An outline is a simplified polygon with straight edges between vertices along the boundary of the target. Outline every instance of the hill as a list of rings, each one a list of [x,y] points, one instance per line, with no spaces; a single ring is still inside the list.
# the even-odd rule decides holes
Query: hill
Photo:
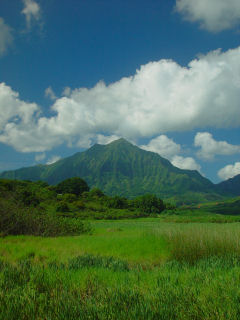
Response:
[[[240,194],[240,174],[234,177],[220,183],[216,186],[218,187],[220,192],[228,193],[234,195],[239,196]]]
[[[102,145],[96,144],[89,149],[83,152],[79,152],[70,157],[58,161],[50,165],[41,165],[5,172],[0,175],[1,178],[16,179],[22,179],[35,181],[40,180],[48,182],[50,184],[56,184],[65,179],[76,176],[85,179],[89,186],[99,188],[109,195],[118,195],[130,198],[147,193],[151,193],[165,199],[173,197],[176,200],[195,202],[221,198],[220,192],[216,191],[216,186],[210,181],[199,174],[199,172],[190,170],[183,170],[173,166],[170,162],[159,155],[155,153],[143,150],[123,139],[119,139],[107,145]]]

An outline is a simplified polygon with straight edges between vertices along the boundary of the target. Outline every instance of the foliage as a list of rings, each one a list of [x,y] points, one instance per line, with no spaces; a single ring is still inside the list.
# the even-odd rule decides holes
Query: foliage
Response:
[[[0,234],[4,236],[11,234],[14,235],[21,234],[49,236],[70,235],[80,234],[89,230],[89,226],[78,219],[69,219],[60,217],[55,214],[56,211],[66,211],[68,207],[69,203],[63,200],[59,202],[57,201],[56,194],[53,190],[49,189],[48,185],[41,182],[19,181],[15,180],[11,181],[4,180],[0,180]],[[52,212],[52,203],[57,208]],[[75,196],[71,195],[70,198]]]
[[[107,206],[110,208],[119,209],[127,209],[129,206],[127,199],[123,197],[117,196],[113,196],[115,197],[108,197],[108,199],[106,201]]]
[[[59,212],[66,212],[70,211],[68,203],[65,201],[61,201],[57,204],[56,211]]]
[[[57,193],[62,194],[66,194],[66,193],[70,194],[74,194],[78,196],[82,194],[84,192],[89,191],[89,188],[86,182],[82,179],[78,177],[74,177],[65,180],[56,185],[56,187],[55,188]]]
[[[56,236],[65,235],[77,235],[86,232],[90,230],[88,226],[79,220],[76,220],[64,218],[60,218],[54,215],[46,214],[40,212],[36,209],[27,209],[21,206],[13,201],[8,201],[11,199],[0,199],[0,233],[2,236],[11,235],[22,235],[20,234],[29,235]]]
[[[162,200],[158,198],[154,195],[148,194],[146,194],[135,199],[134,202],[135,206],[141,210],[145,212],[152,213],[157,213],[157,214],[161,213],[164,209],[164,204]]]
[[[89,196],[92,197],[97,198],[101,198],[105,196],[105,194],[98,188],[92,188],[89,193]]]

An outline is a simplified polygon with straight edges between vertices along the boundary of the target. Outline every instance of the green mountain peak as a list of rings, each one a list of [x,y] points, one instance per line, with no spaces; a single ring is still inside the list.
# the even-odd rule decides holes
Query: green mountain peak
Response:
[[[70,157],[61,160],[50,165],[35,166],[2,173],[0,177],[13,179],[42,180],[52,184],[56,184],[68,178],[75,177],[80,177],[86,181],[90,187],[97,187],[107,194],[112,195],[120,195],[130,198],[147,193],[152,193],[162,198],[176,197],[180,198],[188,193],[193,193],[216,194],[215,185],[207,179],[203,177],[196,171],[186,170],[182,170],[173,166],[168,160],[155,153],[143,150],[122,138],[105,145],[96,144],[84,152],[79,152]]]

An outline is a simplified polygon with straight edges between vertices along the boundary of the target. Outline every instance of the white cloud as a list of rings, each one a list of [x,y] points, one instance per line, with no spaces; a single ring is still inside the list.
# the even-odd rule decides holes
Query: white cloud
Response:
[[[201,166],[191,157],[184,157],[180,156],[176,155],[178,156],[174,156],[171,162],[173,165],[181,169],[196,170],[201,171]]]
[[[236,163],[232,165],[228,165],[218,171],[218,175],[221,179],[226,180],[235,176],[239,174],[240,174],[240,162],[236,162]]]
[[[173,165],[181,169],[196,170],[200,171],[201,167],[192,157],[183,157],[179,155],[178,155],[181,151],[181,147],[180,145],[175,143],[172,139],[169,138],[165,135],[161,135],[151,140],[150,141],[147,145],[141,145],[140,148],[157,153],[161,156],[168,159]]]
[[[57,97],[54,92],[51,86],[50,85],[47,89],[46,87],[45,93],[45,97],[49,97],[50,99],[54,101],[55,99],[56,101]]]
[[[68,96],[70,96],[72,91],[70,87],[66,87],[63,89],[62,96],[70,97]]]
[[[90,89],[82,88],[71,91],[70,96],[58,98],[51,108],[54,113],[53,117],[43,117],[35,114],[39,109],[36,104],[27,103],[19,100],[17,94],[9,87],[4,84],[0,85],[5,89],[0,92],[0,112],[3,116],[0,121],[0,141],[10,145],[20,151],[27,152],[43,152],[63,143],[70,145],[75,145],[87,139],[91,140],[97,139],[97,135],[113,136],[124,137],[129,140],[135,140],[142,137],[150,137],[173,131],[184,131],[196,128],[212,127],[223,128],[240,126],[240,47],[223,53],[219,50],[210,53],[190,62],[188,68],[184,68],[169,60],[161,60],[157,62],[151,62],[141,67],[134,76],[122,79],[107,86],[103,82],[99,82],[96,86]],[[19,120],[14,121],[13,116],[18,117]],[[23,124],[23,114],[26,118]],[[5,124],[1,126],[2,120]]]
[[[228,143],[225,141],[218,141],[214,140],[214,139],[210,133],[206,132],[198,132],[195,137],[194,141],[194,145],[201,148],[197,153],[198,156],[206,160],[209,160],[214,159],[215,154],[216,155],[230,155],[238,153],[240,153],[240,146],[236,145],[232,145]]]
[[[4,19],[0,17],[0,56],[4,55],[7,51],[7,50],[11,45],[13,41],[12,30],[6,23],[5,25]]]
[[[176,10],[187,20],[193,22],[199,22],[201,27],[211,32],[218,32],[224,30],[233,28],[240,24],[240,0],[176,0]]]
[[[0,122],[0,133],[6,130],[14,123],[20,130],[20,123],[26,125],[34,121],[33,116],[39,110],[38,106],[34,103],[27,103],[19,99],[19,95],[15,92],[8,86],[4,83],[0,83],[0,115],[1,113]]]
[[[53,156],[48,160],[46,164],[49,165],[54,163],[60,160],[61,158],[61,157],[56,155],[54,156]]]
[[[147,145],[142,145],[139,147],[145,150],[150,151],[157,153],[161,156],[170,160],[171,158],[180,152],[181,148],[181,146],[180,145],[175,143],[172,139],[170,139],[165,135],[161,135],[151,140],[150,141]]]
[[[101,134],[98,134],[96,138],[97,143],[105,145],[106,144],[108,144],[120,138],[119,136],[113,135],[109,136],[105,136]]]
[[[41,16],[41,10],[39,5],[36,1],[32,0],[22,0],[24,7],[21,13],[25,15],[27,29],[30,29],[32,24],[32,21],[39,22],[40,22]]]
[[[39,162],[45,159],[46,158],[46,154],[45,153],[41,153],[36,155],[35,156],[35,161],[38,162]]]

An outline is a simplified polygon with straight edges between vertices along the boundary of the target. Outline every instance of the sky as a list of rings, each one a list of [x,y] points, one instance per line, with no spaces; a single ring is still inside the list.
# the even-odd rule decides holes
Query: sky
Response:
[[[143,149],[155,152],[168,159],[174,165],[182,169],[196,170],[216,184],[240,173],[240,0],[60,0],[0,0],[0,172],[40,164],[49,164],[80,151],[84,151],[96,143],[105,144],[122,137]]]

